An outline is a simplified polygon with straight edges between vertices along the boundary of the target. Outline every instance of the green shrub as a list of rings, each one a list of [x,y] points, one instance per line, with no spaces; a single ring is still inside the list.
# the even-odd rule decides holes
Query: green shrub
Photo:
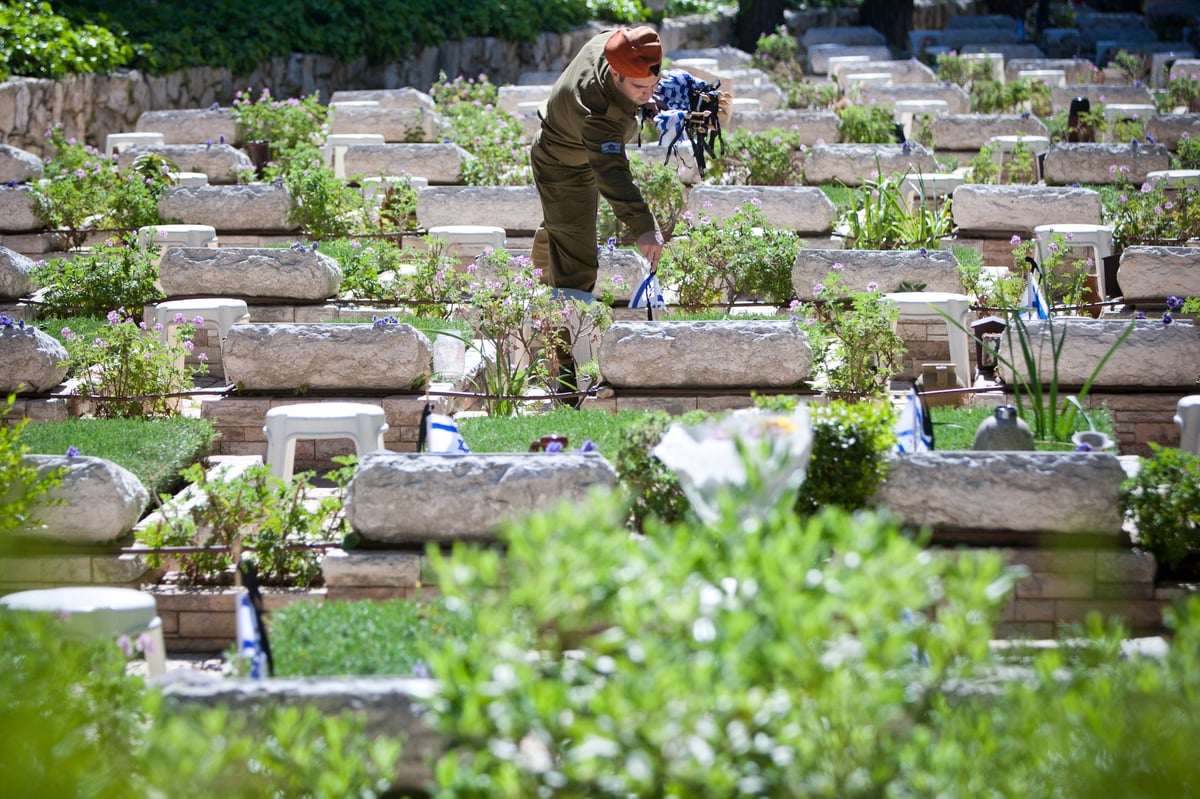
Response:
[[[0,81],[16,76],[58,79],[68,74],[98,73],[106,74],[126,64],[134,55],[134,49],[108,27],[92,24],[74,24],[64,17],[54,13],[50,3],[15,0],[6,0],[0,7]]]
[[[434,723],[455,742],[435,768],[440,796],[591,796],[882,795],[939,773],[909,773],[905,766],[937,742],[941,710],[951,698],[953,678],[972,675],[972,666],[987,657],[989,632],[1007,583],[998,556],[957,553],[923,558],[920,545],[870,514],[855,516],[829,511],[805,521],[780,512],[758,525],[654,527],[644,539],[622,531],[623,505],[617,498],[600,496],[581,506],[563,506],[505,528],[506,552],[460,545],[447,557],[429,553],[439,584],[456,606],[475,609],[477,637],[439,651],[432,664],[443,690],[432,702]],[[509,630],[513,618],[525,619],[536,636],[530,642]]]
[[[886,474],[887,457],[895,445],[894,412],[889,403],[880,402],[846,402],[836,400],[816,407],[813,416],[813,448],[806,479],[800,489],[796,504],[797,513],[810,515],[825,507],[833,506],[852,511],[864,508]]]
[[[333,169],[326,164],[321,149],[311,143],[300,143],[289,149],[284,150],[282,180],[294,200],[293,206],[288,213],[289,222],[298,224],[305,233],[317,240],[342,237],[366,230],[365,202],[361,192],[335,176]]]
[[[111,639],[82,643],[63,639],[57,618],[0,609],[0,637],[6,642],[0,654],[0,727],[21,733],[0,736],[0,768],[5,775],[5,790],[20,796],[94,798],[124,796],[244,798],[267,796],[378,797],[386,791],[400,752],[399,741],[386,737],[367,737],[363,720],[350,714],[329,715],[314,707],[264,707],[240,712],[165,701],[160,691],[147,689],[142,678],[125,675],[125,658]]]
[[[685,209],[684,186],[678,174],[677,166],[673,161],[665,164],[655,161],[644,160],[635,153],[631,153],[629,161],[632,174],[665,239],[669,240],[673,235]],[[602,201],[599,209],[598,237],[626,241],[632,238],[627,228],[617,220],[606,200]]]
[[[153,245],[141,246],[131,233],[122,241],[108,240],[86,252],[72,257],[52,259],[36,266],[34,276],[36,283],[43,288],[43,300],[49,307],[48,312],[58,315],[79,314],[103,317],[114,308],[141,308],[162,298],[162,293],[156,285],[158,277],[158,248]]]
[[[153,419],[105,419],[77,417],[59,421],[50,420],[23,427],[20,440],[30,453],[63,455],[73,446],[81,455],[104,458],[121,466],[139,477],[153,498],[182,488],[181,470],[203,458],[210,452],[215,430],[212,420],[181,416]]]
[[[718,148],[716,157],[712,159],[711,176],[713,181],[723,184],[784,186],[802,184],[802,155],[806,148],[801,142],[798,133],[773,129],[763,132],[755,132],[739,129],[726,137],[725,146]]]
[[[448,611],[442,599],[428,602],[397,599],[384,602],[335,602],[305,601],[293,603],[270,614],[270,640],[277,677],[392,675],[407,676],[427,672],[431,650],[448,642],[469,639],[472,629],[469,615]]]
[[[800,242],[793,232],[772,227],[766,223],[760,198],[753,198],[725,219],[710,217],[702,212],[698,218],[690,212],[685,212],[686,233],[673,240],[665,250],[658,274],[663,286],[675,292],[678,306],[690,311],[721,303],[731,307],[738,297],[756,297],[765,303],[779,306],[786,305],[794,295],[791,280],[791,271]]]
[[[1161,562],[1171,566],[1176,564],[1191,550],[1200,548],[1200,458],[1188,452],[1151,443],[1151,457],[1141,459],[1138,473],[1123,483],[1121,497],[1122,505],[1136,524],[1139,543],[1154,554]]]
[[[222,584],[232,578],[232,569],[242,548],[253,551],[246,556],[255,563],[260,579],[266,584],[304,587],[318,583],[321,575],[318,551],[305,545],[320,541],[336,540],[343,531],[340,521],[343,496],[325,496],[313,504],[305,498],[311,491],[310,473],[301,473],[286,482],[272,475],[269,467],[263,464],[250,467],[242,474],[231,478],[223,477],[221,467],[208,468],[199,462],[183,470],[182,477],[190,484],[187,499],[197,500],[181,507],[164,506],[162,522],[138,530],[138,541],[151,548],[208,546],[211,550],[176,554],[183,580],[189,584]],[[343,488],[350,476],[352,459],[335,458],[343,467],[327,475]],[[147,562],[154,567],[161,563],[160,554],[147,555]]]
[[[458,77],[448,81],[444,72],[439,74],[439,82],[430,90],[448,127],[447,138],[472,154],[475,158],[463,162],[463,182],[469,185],[486,186],[526,185],[532,181],[526,145],[523,141],[524,129],[520,121],[497,107],[498,90],[485,74],[468,80]]]
[[[6,554],[14,544],[11,534],[28,527],[35,514],[41,498],[55,486],[62,475],[56,474],[39,480],[38,468],[23,461],[25,455],[38,452],[21,439],[29,428],[28,418],[14,421],[8,419],[15,401],[15,395],[9,395],[0,411],[0,554]]]
[[[887,103],[872,105],[865,105],[854,102],[849,102],[837,107],[839,139],[843,143],[894,143],[896,139],[896,131],[891,105]]]
[[[156,203],[171,181],[169,174],[176,165],[158,154],[145,154],[134,161],[130,168],[121,172],[115,158],[66,137],[60,124],[46,131],[47,158],[42,178],[32,184],[33,208],[46,227],[65,232],[70,249],[80,249],[91,231],[113,228],[125,231],[160,223]]]

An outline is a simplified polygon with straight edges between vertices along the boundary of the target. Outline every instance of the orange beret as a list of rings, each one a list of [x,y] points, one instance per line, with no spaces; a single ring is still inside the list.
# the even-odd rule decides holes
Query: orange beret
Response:
[[[663,51],[661,41],[657,32],[651,26],[641,26],[631,29],[625,28],[615,31],[606,41],[604,51],[612,71],[628,78],[644,79],[658,76],[661,66]]]

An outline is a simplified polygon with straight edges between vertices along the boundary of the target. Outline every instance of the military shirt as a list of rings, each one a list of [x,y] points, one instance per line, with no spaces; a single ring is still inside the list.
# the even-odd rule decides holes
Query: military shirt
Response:
[[[624,145],[636,135],[640,122],[639,106],[616,89],[612,82],[617,80],[604,55],[604,45],[613,31],[606,31],[592,38],[572,61],[554,84],[549,98],[542,108],[541,145],[548,154],[567,166],[590,165],[600,193],[609,203],[617,217],[637,236],[656,229],[654,217],[633,180]]]

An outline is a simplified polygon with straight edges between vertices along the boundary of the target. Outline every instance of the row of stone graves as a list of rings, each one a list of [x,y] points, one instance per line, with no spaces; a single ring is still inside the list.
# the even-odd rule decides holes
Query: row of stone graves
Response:
[[[603,458],[568,455],[481,456],[456,462],[413,456],[434,355],[429,338],[406,325],[336,325],[336,319],[367,319],[372,312],[337,303],[340,268],[315,250],[267,246],[295,241],[299,232],[286,216],[294,199],[278,184],[238,183],[238,172],[252,165],[229,114],[217,108],[147,113],[128,137],[111,141],[124,163],[143,152],[160,152],[181,166],[193,183],[169,188],[158,210],[181,227],[164,230],[161,284],[170,302],[242,303],[248,318],[213,326],[204,345],[215,369],[246,392],[201,403],[221,432],[217,455],[262,457],[267,449],[263,425],[271,410],[296,404],[299,385],[313,394],[306,402],[350,402],[383,408],[385,450],[364,458],[347,511],[357,531],[382,550],[331,553],[326,572],[327,596],[349,598],[420,594],[422,557],[386,548],[457,539],[490,540],[499,517],[486,500],[500,491],[514,513],[607,479]],[[801,297],[835,264],[901,298],[904,285],[923,284],[902,320],[912,356],[905,367],[910,378],[929,361],[951,362],[969,380],[978,362],[966,333],[926,307],[936,299],[955,316],[969,299],[950,252],[842,250],[832,204],[816,184],[860,185],[877,170],[915,176],[914,193],[931,189],[952,197],[957,242],[978,248],[992,268],[1008,268],[1012,236],[1030,237],[1047,222],[1102,227],[1099,194],[1078,184],[1108,184],[1113,164],[1126,168],[1134,182],[1170,168],[1170,152],[1200,121],[1189,114],[1153,115],[1147,123],[1156,143],[1133,147],[1125,143],[1052,144],[1046,151],[1041,179],[1033,185],[969,184],[961,173],[943,173],[929,150],[917,144],[838,144],[834,113],[780,110],[768,80],[746,67],[744,55],[722,50],[685,54],[696,71],[729,82],[746,102],[734,114],[735,126],[797,130],[810,150],[805,163],[808,185],[776,187],[714,186],[690,177],[688,207],[726,216],[751,197],[759,199],[770,224],[793,230],[807,242],[793,266],[793,286]],[[919,461],[899,460],[885,498],[909,523],[939,528],[947,543],[969,541],[1011,546],[1047,533],[1080,545],[1070,556],[1014,553],[1033,573],[1006,613],[1007,629],[1042,635],[1096,607],[1129,616],[1135,628],[1153,629],[1164,598],[1153,585],[1154,561],[1120,546],[1125,536],[1116,497],[1129,462],[1107,453],[1076,459],[1039,453],[945,454]],[[793,387],[811,377],[811,349],[791,322],[663,323],[622,320],[597,343],[607,393],[591,402],[604,408],[720,409],[748,405],[752,389]],[[465,237],[498,228],[505,248],[524,251],[541,215],[533,187],[486,188],[461,185],[466,149],[437,141],[437,109],[427,94],[404,88],[335,95],[325,156],[342,175],[419,178],[417,217],[422,228]],[[1200,373],[1200,338],[1190,323],[1171,327],[1146,322],[1107,365],[1092,400],[1110,404],[1126,451],[1179,439],[1171,415]],[[1045,136],[1044,124],[1023,115],[968,115],[962,89],[940,85],[917,64],[880,59],[834,65],[839,80],[867,69],[894,77],[861,85],[865,102],[944,103],[932,116],[934,150],[967,161],[998,136]],[[37,161],[7,148],[0,156],[0,224],[4,248],[0,276],[5,313],[32,321],[28,259],[51,251],[30,203],[28,183],[38,178]],[[1174,295],[1200,295],[1200,288],[1178,278],[1194,260],[1192,247],[1146,247],[1122,252],[1120,286],[1146,303]],[[1060,365],[1063,384],[1080,385],[1122,322],[1102,319],[1076,323]],[[1055,89],[1055,103],[1092,95],[1097,103],[1153,99],[1145,88],[1073,82]],[[52,375],[40,377],[19,411],[30,418],[65,417],[70,403],[39,397],[57,386]],[[206,648],[222,636],[180,610],[167,632],[176,645]],[[460,528],[451,529],[428,489],[451,479],[464,491],[450,492],[459,511],[468,484],[479,515],[451,514]],[[543,82],[501,88],[501,100],[527,121],[549,87]],[[342,441],[319,439],[297,442],[295,466],[306,469],[349,451]],[[40,358],[38,341],[16,368],[0,370],[10,382]],[[601,268],[630,276],[629,260],[613,255]],[[511,486],[514,458],[526,470],[519,490]],[[666,158],[663,147],[630,148],[646,157]],[[16,331],[0,331],[8,361]],[[397,506],[426,509],[428,515],[394,513]],[[1028,69],[1055,69],[1029,58]]]

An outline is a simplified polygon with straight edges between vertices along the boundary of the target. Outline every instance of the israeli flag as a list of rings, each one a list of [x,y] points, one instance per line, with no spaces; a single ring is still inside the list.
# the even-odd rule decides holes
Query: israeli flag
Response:
[[[656,272],[651,271],[642,282],[629,303],[629,308],[649,308],[660,311],[665,310],[666,304],[657,280]]]
[[[1050,315],[1048,305],[1039,285],[1034,271],[1030,271],[1026,288],[1022,296],[1020,313],[1022,319],[1030,319],[1036,312],[1036,318],[1043,320],[1048,319]]]
[[[908,400],[901,412],[894,428],[897,441],[895,447],[896,451],[900,453],[910,453],[933,450],[932,441],[925,431],[924,408],[915,387],[910,390]]]
[[[456,423],[451,417],[440,414],[430,413],[427,417],[427,448],[429,453],[456,454],[465,454],[470,452],[457,427]]]
[[[239,657],[249,665],[249,677],[253,679],[263,679],[266,675],[266,658],[261,631],[248,590],[242,588],[237,591],[236,608],[236,627]]]

